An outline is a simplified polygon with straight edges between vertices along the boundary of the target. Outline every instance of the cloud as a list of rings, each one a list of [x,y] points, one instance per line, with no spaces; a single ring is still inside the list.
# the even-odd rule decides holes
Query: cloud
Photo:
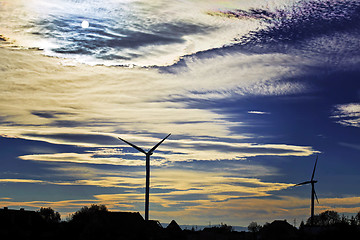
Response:
[[[152,172],[151,189],[151,198],[155,205],[159,205],[171,211],[172,206],[181,205],[184,207],[190,205],[222,201],[226,201],[235,197],[243,198],[259,196],[269,196],[271,192],[282,190],[292,186],[292,184],[263,182],[259,179],[251,178],[241,178],[224,176],[225,173],[212,173],[195,171],[173,170],[155,170]],[[110,199],[117,200],[126,198],[129,201],[136,201],[143,198],[142,194],[134,194],[128,192],[124,194],[111,194],[96,196],[108,200]],[[144,181],[139,179],[135,179],[139,185],[144,186]],[[131,183],[134,179],[129,180]]]
[[[190,90],[185,96],[196,99],[221,99],[230,97],[249,96],[258,95],[262,96],[289,95],[300,93],[308,91],[306,84],[294,81],[291,82],[282,80],[300,76],[303,72],[300,65],[294,65],[293,62],[308,64],[309,60],[303,59],[301,57],[282,54],[246,54],[229,50],[224,50],[223,55],[216,54],[211,52],[184,58],[184,63],[185,67],[175,67],[172,71],[176,73],[178,78],[182,80]]]
[[[354,144],[350,143],[340,142],[339,145],[354,149],[356,150],[360,150],[360,145],[358,144]]]
[[[72,2],[56,1],[50,2],[37,0],[39,1],[12,1],[15,3],[8,3],[1,13],[4,21],[9,22],[10,27],[6,27],[6,36],[17,39],[21,46],[41,47],[49,55],[63,56],[50,51],[55,48],[67,52],[63,47],[67,45],[69,38],[76,39],[77,35],[74,31],[62,31],[62,38],[52,39],[48,37],[54,37],[68,24],[67,28],[79,27],[81,22],[74,22],[74,15],[79,19],[91,19],[95,22],[94,26],[101,26],[99,32],[103,31],[106,36],[105,47],[99,50],[99,43],[104,39],[99,37],[93,42],[94,36],[84,41],[84,33],[79,44],[83,43],[95,47],[96,51],[86,50],[93,55],[100,55],[97,59],[91,56],[67,54],[79,61],[94,64],[98,63],[113,64],[133,64],[142,66],[165,65],[172,64],[182,56],[209,49],[220,48],[225,44],[233,41],[239,35],[258,28],[259,23],[252,21],[235,21],[231,20],[225,21],[221,18],[209,16],[206,11],[227,7],[237,7],[250,4],[244,4],[215,1],[183,1],[170,3],[162,0],[153,2],[143,1],[127,1],[102,3],[94,1],[89,5],[82,2]],[[55,23],[59,21],[63,22],[61,30]],[[110,41],[121,36],[122,41]],[[17,31],[31,25],[26,31]],[[122,26],[120,33],[116,26]],[[103,59],[113,58],[111,62]],[[66,46],[73,50],[74,46]],[[86,51],[84,47],[78,51]],[[143,39],[136,39],[141,35]],[[45,39],[39,36],[46,35]],[[38,34],[25,34],[29,32]],[[103,21],[95,21],[100,18]]]
[[[220,141],[215,141],[177,140],[171,145],[175,145],[176,149],[180,149],[181,154],[172,156],[171,161],[186,161],[186,159],[190,160],[210,160],[233,159],[244,159],[249,157],[264,156],[308,156],[317,152],[310,147],[281,144],[267,144],[245,143],[239,143]]]
[[[0,182],[5,183],[44,183],[46,182],[41,180],[25,179],[0,179]]]
[[[120,188],[125,189],[128,194],[130,191],[137,192],[139,188],[144,188],[145,177],[143,173],[138,172],[134,172],[128,176],[127,176],[122,173],[117,176],[98,176],[98,175],[90,177],[86,179],[77,179],[80,177],[84,177],[79,174],[77,176],[76,174],[72,176],[76,180],[67,180],[57,181],[47,180],[21,179],[0,179],[0,183],[22,183],[50,185],[69,186],[95,186],[103,188]],[[7,199],[6,197],[2,199]]]
[[[270,114],[272,113],[260,111],[248,111],[249,114],[254,114],[263,115]]]
[[[243,198],[259,196],[268,196],[277,191],[293,186],[293,184],[264,182],[256,178],[247,178],[232,176],[224,172],[212,172],[168,169],[165,171],[161,169],[156,169],[152,170],[151,187],[153,202],[167,208],[173,205],[203,201],[226,201],[235,197]],[[125,189],[124,193],[113,195],[100,195],[101,199],[107,196],[115,196],[116,199],[123,199],[131,202],[143,197],[143,193],[138,192],[144,188],[145,182],[144,171],[139,172],[133,171],[127,174],[111,172],[106,175],[103,173],[93,175],[91,178],[70,180],[66,181],[46,181],[27,179],[0,179],[0,182],[23,183],[66,185],[98,186],[104,188],[120,188]],[[200,197],[196,199],[189,196],[197,196]]]
[[[144,162],[135,160],[129,160],[118,158],[98,158],[91,154],[68,153],[57,153],[53,154],[38,154],[19,156],[20,159],[25,160],[37,161],[54,162],[67,162],[76,163],[97,164],[101,164],[120,165],[133,166],[141,166],[145,164]]]
[[[201,141],[186,139],[173,140],[167,139],[167,143],[160,146],[151,158],[151,162],[152,166],[166,166],[176,162],[185,162],[197,160],[213,161],[224,160],[244,160],[247,158],[261,156],[309,156],[318,152],[307,146],[301,146],[282,144],[266,144],[246,143],[220,142],[215,139],[210,141]],[[61,162],[85,164],[102,164],[124,166],[144,166],[145,162],[145,158],[144,154],[137,152],[125,144],[122,149],[116,148],[100,148],[96,150],[89,150],[84,153],[64,153],[42,154],[35,154],[19,156],[20,159],[24,160],[50,162]],[[124,151],[124,149],[136,152],[135,153]]]
[[[112,144],[105,139],[98,138],[116,132],[122,135],[129,132],[138,133],[140,128],[142,133],[167,133],[172,132],[177,135],[205,135],[211,131],[214,135],[226,135],[228,131],[227,121],[222,120],[222,116],[203,109],[188,109],[181,103],[171,101],[170,95],[174,92],[184,92],[179,86],[180,82],[169,79],[155,70],[123,69],[100,67],[79,66],[76,68],[60,66],[58,60],[45,58],[31,51],[25,52],[10,52],[6,49],[1,49],[4,53],[3,57],[15,54],[4,68],[1,75],[10,82],[3,82],[4,93],[1,98],[0,115],[6,127],[2,133],[27,139],[41,140],[56,143],[67,144],[90,145],[90,139],[82,139],[78,137],[88,135],[101,144]],[[24,72],[17,66],[23,66],[28,69]],[[31,66],[25,63],[29,61],[37,63]],[[176,124],[180,121],[184,124]],[[37,58],[43,59],[38,62]]]
[[[0,84],[4,94],[1,95],[0,114],[3,118],[2,133],[8,135],[30,140],[83,147],[113,148],[117,145],[127,149],[131,149],[117,140],[119,136],[130,141],[137,140],[141,147],[150,149],[159,140],[156,136],[172,133],[172,137],[161,146],[154,156],[161,163],[178,161],[201,160],[236,159],[265,155],[282,156],[309,156],[315,151],[308,147],[293,146],[285,144],[228,144],[225,139],[245,139],[249,136],[233,133],[230,128],[241,126],[243,122],[230,122],[224,115],[217,113],[212,109],[189,106],[190,100],[197,97],[208,99],[228,97],[234,95],[256,95],[289,94],[305,90],[296,83],[292,84],[279,81],[283,76],[294,76],[300,73],[290,56],[282,54],[249,55],[230,52],[223,56],[195,59],[190,65],[190,58],[186,58],[187,65],[185,69],[179,68],[176,74],[165,74],[156,69],[139,69],[113,68],[101,66],[91,67],[84,65],[73,67],[60,65],[62,59],[53,59],[47,58],[34,51],[10,51],[4,47],[1,57],[9,59],[1,74],[7,81]],[[87,154],[66,154],[21,156],[26,160],[109,164],[119,165],[118,155],[114,154],[100,158],[94,151]],[[187,141],[188,138],[212,137],[213,141]],[[120,156],[124,159],[141,155],[129,154]],[[186,97],[182,102],[177,100],[179,96]],[[131,165],[136,165],[140,162],[127,162]],[[179,138],[173,141],[173,135]],[[215,71],[213,65],[218,66]]]
[[[278,169],[274,167],[268,165],[264,165],[260,164],[255,161],[250,161],[228,160],[219,160],[217,161],[197,161],[177,162],[173,163],[174,168],[187,170],[207,172],[225,172],[229,174],[236,174],[243,177],[258,178],[263,177],[274,176],[279,175]]]
[[[347,104],[342,104],[334,106],[335,110],[333,112],[332,118],[337,119],[337,121],[336,122],[340,124],[345,126],[356,127],[360,127],[360,104],[358,103],[351,103]]]
[[[275,191],[291,186],[291,184],[264,183],[260,179],[254,178],[242,178],[229,175],[229,173],[219,172],[196,171],[182,170],[169,170],[166,171],[156,170],[152,173],[153,178],[152,183],[154,188],[175,189],[179,194],[183,194],[183,191],[187,191],[187,193],[195,193],[218,194],[222,192],[239,192],[258,193],[262,196],[262,192]]]
[[[33,133],[29,133],[27,134],[23,134],[27,137],[29,137],[35,139],[47,139],[50,143],[52,140],[55,144],[56,142],[61,143],[74,144],[86,146],[104,146],[119,145],[119,140],[114,136],[109,135],[105,134],[97,134],[93,133],[93,134],[89,133],[87,134],[81,133],[75,134],[77,133],[63,133],[43,134]]]
[[[164,171],[160,169],[154,169],[152,172],[151,189],[155,191],[154,196],[163,197],[191,194],[198,194],[211,195],[210,199],[231,198],[232,194],[240,193],[238,195],[243,197],[256,196],[268,196],[269,192],[281,190],[293,186],[293,184],[279,183],[269,183],[263,182],[259,179],[255,178],[243,178],[232,176],[227,173],[221,172],[212,172],[185,170],[176,170],[168,169]],[[136,170],[125,174],[122,172],[117,173],[115,172],[99,172],[89,176],[85,179],[81,179],[82,175],[73,175],[74,180],[50,181],[27,179],[0,179],[0,182],[9,183],[26,183],[43,184],[66,185],[81,185],[96,186],[104,188],[122,188],[126,189],[125,197],[130,192],[136,193],[140,189],[144,188],[145,180],[144,171],[140,172]]]

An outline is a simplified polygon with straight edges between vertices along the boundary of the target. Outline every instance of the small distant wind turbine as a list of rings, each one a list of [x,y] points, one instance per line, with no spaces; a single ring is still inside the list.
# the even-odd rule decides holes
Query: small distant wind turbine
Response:
[[[128,144],[140,152],[144,153],[146,156],[146,184],[145,203],[145,220],[148,221],[149,219],[149,199],[150,179],[150,157],[158,146],[168,138],[171,134],[168,134],[167,136],[158,143],[151,149],[147,152],[142,149],[139,147],[119,137],[119,139]]]
[[[316,159],[313,171],[312,176],[310,181],[308,181],[296,184],[295,186],[310,184],[311,184],[312,188],[311,193],[311,216],[310,221],[312,226],[313,225],[314,215],[314,198],[316,198],[318,205],[319,203],[318,198],[315,191],[315,183],[317,183],[317,180],[314,180],[314,176],[316,168],[318,157],[316,157]]]

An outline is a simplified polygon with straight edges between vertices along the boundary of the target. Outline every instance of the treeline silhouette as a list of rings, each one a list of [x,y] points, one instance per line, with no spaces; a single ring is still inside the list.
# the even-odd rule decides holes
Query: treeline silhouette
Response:
[[[13,210],[6,208],[0,209],[0,239],[35,239],[39,240],[46,239],[54,240],[59,239],[66,239],[89,240],[93,239],[100,240],[115,239],[128,240],[173,240],[276,240],[302,240],[349,239],[359,239],[360,233],[360,212],[354,216],[349,217],[341,216],[335,211],[326,211],[315,216],[312,226],[310,223],[310,219],[300,224],[299,228],[294,227],[285,220],[276,220],[271,223],[260,225],[255,222],[249,223],[248,231],[236,232],[233,227],[225,224],[218,226],[208,227],[200,230],[190,229],[182,230],[175,220],[171,221],[165,229],[159,222],[154,220],[145,221],[143,217],[137,212],[110,212],[105,205],[92,205],[89,207],[85,206],[73,214],[65,221],[61,221],[61,216],[51,208],[41,208],[37,211],[30,211],[22,209],[18,210]]]

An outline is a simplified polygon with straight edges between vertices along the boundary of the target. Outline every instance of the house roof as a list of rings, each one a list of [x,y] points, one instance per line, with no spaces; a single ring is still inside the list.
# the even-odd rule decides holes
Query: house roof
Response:
[[[182,230],[175,220],[172,220],[168,226],[167,225],[166,229],[171,231],[176,232],[182,231]]]

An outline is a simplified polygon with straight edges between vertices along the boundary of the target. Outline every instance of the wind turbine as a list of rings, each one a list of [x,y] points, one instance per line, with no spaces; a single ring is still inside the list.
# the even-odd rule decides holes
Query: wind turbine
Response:
[[[318,205],[319,203],[318,198],[315,191],[315,183],[317,183],[317,180],[314,180],[314,176],[316,168],[318,157],[317,155],[316,159],[312,175],[311,180],[309,181],[304,182],[296,184],[295,186],[310,184],[311,184],[312,187],[311,192],[311,216],[310,221],[312,226],[313,225],[314,215],[314,198],[316,198]]]
[[[144,153],[146,156],[146,184],[145,203],[145,220],[148,221],[149,219],[149,199],[150,179],[150,157],[158,146],[168,138],[171,134],[170,132],[164,139],[163,139],[158,143],[151,149],[147,152],[142,149],[139,147],[119,137],[119,139],[128,144],[140,152]]]

